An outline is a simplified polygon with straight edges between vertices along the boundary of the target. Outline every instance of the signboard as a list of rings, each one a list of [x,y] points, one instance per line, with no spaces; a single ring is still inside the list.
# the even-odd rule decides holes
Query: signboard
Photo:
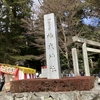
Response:
[[[11,67],[4,65],[0,65],[0,71],[8,74],[15,74],[15,73],[17,69],[18,68]]]

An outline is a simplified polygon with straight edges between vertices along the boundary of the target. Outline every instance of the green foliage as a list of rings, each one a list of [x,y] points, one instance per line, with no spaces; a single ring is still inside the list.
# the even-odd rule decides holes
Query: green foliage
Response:
[[[14,60],[12,56],[14,56],[14,57],[18,55],[20,55],[21,51],[21,49],[28,47],[26,45],[27,40],[26,42],[26,36],[22,33],[26,33],[27,32],[26,28],[22,26],[24,23],[21,19],[23,18],[30,19],[31,15],[31,12],[32,0],[3,0],[0,6],[1,11],[1,15],[4,17],[0,17],[0,46],[3,48],[0,48],[0,58],[2,63],[12,63]],[[26,60],[27,58],[29,59],[26,55]]]
[[[12,58],[18,61],[22,61],[20,60],[25,61],[26,61],[26,57],[28,61],[29,60],[30,60],[34,59],[34,55],[26,55],[22,56],[18,55],[19,56],[12,56]]]
[[[61,54],[60,57],[60,65],[62,70],[68,69],[67,64],[66,58]]]
[[[91,75],[96,74],[98,74],[100,70],[100,68],[90,68],[90,71]]]
[[[0,2],[0,51],[0,62],[3,63],[13,63],[13,64],[17,61],[22,60],[20,61],[33,60],[38,60],[44,64],[45,64],[46,61],[45,56],[45,49],[44,30],[44,22],[43,15],[46,14],[51,13],[55,13],[55,15],[57,19],[57,27],[59,38],[60,58],[61,68],[63,69],[67,69],[70,65],[71,69],[73,67],[71,49],[74,47],[76,47],[78,51],[79,66],[82,70],[84,68],[83,64],[82,45],[78,43],[73,43],[72,45],[72,36],[76,35],[80,37],[95,41],[100,42],[100,29],[99,27],[97,28],[89,26],[83,25],[81,21],[82,16],[86,17],[86,15],[95,16],[93,12],[93,11],[96,12],[97,16],[99,16],[100,8],[99,1],[97,0],[86,0],[85,4],[80,2],[82,1],[74,0],[48,0],[44,0],[43,4],[37,12],[36,8],[32,11],[36,14],[36,18],[34,18],[34,23],[33,25],[33,20],[31,18],[31,13],[32,15],[31,9],[33,2],[32,0],[4,0]],[[88,56],[90,57],[88,58],[93,58],[94,62],[94,65],[99,66],[100,62],[99,55],[97,60],[97,55],[93,54],[92,54]],[[92,12],[87,13],[83,11],[84,8],[87,9],[89,8]],[[62,26],[62,23],[64,23],[65,26]],[[93,8],[97,7],[96,8],[96,9]]]

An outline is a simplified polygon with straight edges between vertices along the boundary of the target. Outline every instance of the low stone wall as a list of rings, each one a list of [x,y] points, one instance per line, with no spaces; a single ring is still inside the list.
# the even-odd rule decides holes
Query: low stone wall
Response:
[[[9,93],[11,92],[4,94],[5,93],[0,93],[0,100],[100,100],[100,92],[98,91],[72,91],[68,92],[35,92],[31,93],[33,92],[29,93],[28,92],[20,93]]]
[[[58,79],[41,79],[43,78],[39,79],[33,79],[21,80],[13,81],[11,82],[11,86],[10,91],[13,93],[29,92],[60,92],[73,91],[77,90],[78,91],[88,91],[94,87],[94,77],[92,76],[87,76],[81,77],[82,76],[78,77],[73,77],[69,78],[69,77]]]

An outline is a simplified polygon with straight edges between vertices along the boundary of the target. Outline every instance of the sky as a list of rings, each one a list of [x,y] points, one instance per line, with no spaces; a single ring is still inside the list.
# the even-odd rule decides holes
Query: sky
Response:
[[[100,19],[96,17],[91,17],[87,16],[87,18],[83,18],[82,21],[83,24],[89,25],[95,27],[97,27],[99,24],[100,23]]]
[[[43,1],[43,0],[33,0],[35,4],[35,6],[40,6],[39,1],[40,1],[41,4]]]

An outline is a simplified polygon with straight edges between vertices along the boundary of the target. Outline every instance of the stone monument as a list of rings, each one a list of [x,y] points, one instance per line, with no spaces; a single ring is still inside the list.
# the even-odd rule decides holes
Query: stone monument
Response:
[[[56,20],[54,14],[55,13],[50,13],[52,14],[48,14],[44,15],[44,20],[45,34],[45,38],[46,52],[46,56],[47,70],[47,78],[50,79],[57,79],[61,78],[61,71],[60,66],[59,55],[58,42],[58,38],[57,29]]]

